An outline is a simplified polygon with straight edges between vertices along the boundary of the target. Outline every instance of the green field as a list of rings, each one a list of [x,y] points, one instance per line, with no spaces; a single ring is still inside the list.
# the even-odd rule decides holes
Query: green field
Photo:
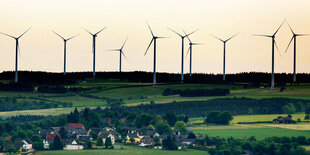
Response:
[[[230,137],[239,138],[248,138],[252,136],[254,136],[258,139],[260,139],[260,140],[268,137],[277,136],[281,137],[282,136],[289,136],[287,137],[296,136],[305,136],[308,138],[310,138],[310,131],[300,130],[294,130],[279,128],[247,128],[245,129],[220,129],[216,130],[198,129],[193,131],[196,133],[201,133],[206,134],[210,136]]]
[[[108,155],[165,155],[169,154],[186,155],[206,155],[209,153],[205,151],[192,150],[188,149],[189,150],[180,150],[176,151],[160,150],[152,149],[140,148],[136,147],[124,146],[123,149],[119,150],[110,150],[105,149],[99,150],[84,150],[68,151],[62,150],[64,151],[43,151],[36,153],[39,155],[56,155],[54,154],[61,155],[103,155],[101,154]]]
[[[233,116],[233,121],[232,119],[231,123],[246,122],[257,122],[262,121],[266,122],[267,121],[271,121],[279,116],[285,117],[288,115],[286,114],[268,114],[264,115],[241,115]],[[197,117],[193,118],[191,118],[188,120],[192,123],[203,123],[203,117]],[[290,114],[292,115],[292,119],[297,120],[299,118],[302,120],[300,121],[304,121],[305,114]]]

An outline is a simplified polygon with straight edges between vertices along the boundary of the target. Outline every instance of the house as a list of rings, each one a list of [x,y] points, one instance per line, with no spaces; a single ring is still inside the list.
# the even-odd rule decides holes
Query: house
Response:
[[[155,143],[153,139],[154,138],[148,137],[150,136],[147,136],[143,137],[140,141],[139,146],[142,147],[152,146],[156,144]]]
[[[191,145],[195,146],[196,140],[197,139],[177,139],[177,143],[179,147],[184,148],[189,148],[187,147]]]
[[[103,143],[105,143],[107,138],[110,137],[111,139],[112,144],[115,144],[115,136],[113,134],[109,133],[104,133],[100,134],[101,139],[102,137]]]
[[[123,125],[122,130],[127,132],[128,133],[136,133],[137,131],[138,130],[134,127],[128,127],[124,126]]]
[[[43,145],[44,149],[49,149],[49,144],[53,141],[46,140],[48,139],[43,139]]]
[[[147,130],[145,131],[139,131],[138,133],[138,137],[141,139],[146,136],[148,136],[152,138],[156,136],[159,137],[160,135],[155,131],[151,130]]]
[[[32,143],[31,141],[26,139],[27,140],[22,140],[23,144],[23,149],[28,150],[32,149],[33,148]]]
[[[281,117],[281,116],[273,120],[273,124],[296,124],[296,121],[292,120],[292,118],[290,117]]]
[[[7,147],[11,146],[17,149],[19,151],[17,152],[22,152],[23,147],[23,143],[21,142],[4,142],[2,145],[2,151],[5,152],[7,148]]]
[[[242,153],[242,155],[253,155],[253,153],[249,150],[243,150]]]
[[[48,129],[43,129],[38,132],[39,133],[37,134],[43,138],[47,138],[45,137],[49,134],[51,134],[55,132],[50,128]]]
[[[141,139],[139,138],[137,132],[133,133],[129,133],[127,134],[127,138],[126,143],[133,143],[129,140],[132,138],[134,139],[134,143],[139,143]]]
[[[64,140],[65,147],[63,148],[66,150],[83,150],[84,149],[83,145],[80,145],[76,140],[72,139],[66,139],[68,140]]]

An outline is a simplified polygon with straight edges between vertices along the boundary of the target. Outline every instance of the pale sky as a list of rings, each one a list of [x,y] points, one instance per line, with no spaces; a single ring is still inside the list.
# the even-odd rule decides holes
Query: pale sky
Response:
[[[119,54],[105,50],[119,48],[128,35],[128,41],[124,49],[124,51],[129,61],[123,61],[123,71],[152,71],[153,65],[153,47],[145,57],[145,51],[151,39],[151,35],[144,20],[149,22],[154,32],[158,36],[171,37],[166,39],[160,39],[157,43],[157,71],[180,73],[181,58],[181,39],[166,28],[169,27],[181,33],[183,29],[189,32],[199,28],[201,29],[190,37],[193,42],[206,43],[203,45],[193,47],[193,72],[206,73],[222,73],[223,44],[214,38],[210,34],[226,39],[235,34],[240,33],[237,37],[227,43],[226,72],[231,73],[255,71],[262,72],[271,72],[271,38],[251,36],[254,34],[272,34],[286,17],[296,33],[310,33],[310,0],[304,0],[166,0],[53,0],[0,0],[0,32],[6,33],[17,36],[31,26],[31,30],[24,36],[20,40],[21,55],[19,63],[19,70],[25,70],[59,72],[63,72],[63,41],[51,31],[53,30],[67,38],[77,34],[81,34],[67,43],[67,72],[84,71],[92,71],[92,37],[81,28],[85,27],[94,33],[105,26],[109,27],[97,36],[96,65],[97,71],[118,71],[119,65]],[[293,51],[292,46],[286,54],[283,54],[292,35],[286,23],[276,36],[282,57],[276,51],[275,64],[275,72],[292,72],[293,62]],[[0,72],[14,70],[15,62],[15,40],[0,34]],[[297,73],[305,72],[310,73],[310,36],[297,38]],[[185,60],[185,72],[189,72],[189,55]],[[188,48],[188,43],[186,39],[185,52]]]

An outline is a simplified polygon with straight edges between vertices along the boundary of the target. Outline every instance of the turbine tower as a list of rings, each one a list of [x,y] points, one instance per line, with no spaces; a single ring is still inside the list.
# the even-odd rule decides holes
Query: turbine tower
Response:
[[[186,57],[190,52],[190,64],[189,68],[190,72],[190,76],[192,76],[192,46],[198,45],[202,45],[199,43],[193,43],[190,39],[188,35],[187,38],[189,42],[189,48],[187,52]],[[185,31],[184,30],[185,35],[187,35]]]
[[[280,55],[279,49],[275,40],[275,37],[278,32],[284,23],[286,21],[284,20],[277,30],[275,32],[273,35],[256,35],[256,34],[253,36],[258,36],[267,37],[272,39],[272,69],[271,84],[271,89],[273,89],[275,85],[274,78],[274,48],[276,47]]]
[[[28,29],[23,33],[19,36],[17,37],[15,37],[11,35],[9,35],[5,33],[0,32],[0,34],[2,34],[10,37],[14,39],[15,39],[16,43],[16,51],[15,56],[16,54],[15,59],[15,81],[14,79],[15,83],[18,83],[18,51],[20,55],[19,40],[26,32],[28,32],[31,28],[31,27]]]
[[[120,57],[120,61],[119,64],[120,62],[119,67],[119,72],[122,72],[122,54],[124,56],[126,60],[127,60],[127,59],[124,53],[123,54],[123,49],[127,41],[128,37],[127,37],[125,41],[121,47],[120,49],[113,49],[108,51],[119,51],[120,53],[119,52]]]
[[[184,35],[184,36],[173,30],[169,28],[168,29],[175,33],[179,36],[181,37],[182,42],[181,53],[182,51],[181,58],[181,83],[184,83],[184,38],[190,35],[199,30],[199,29],[196,30],[186,35]]]
[[[98,32],[94,34],[89,31],[88,30],[84,28],[86,32],[87,31],[91,36],[92,34],[93,40],[93,78],[95,78],[95,57],[96,51],[95,53],[96,45],[96,38],[99,33],[103,31],[106,27],[105,27],[99,31]]]
[[[297,44],[296,46],[297,42],[297,37],[302,36],[306,36],[309,34],[296,34],[291,27],[287,21],[288,26],[289,26],[291,31],[293,35],[289,43],[285,52],[286,53],[292,42],[294,39],[294,51],[293,66],[293,83],[297,82],[296,81],[296,50]]]
[[[157,39],[164,38],[166,37],[161,37],[155,36],[150,26],[146,20],[146,22],[147,24],[152,36],[152,39],[147,48],[145,54],[144,52],[144,56],[146,55],[149,49],[153,42],[154,48],[154,57],[153,72],[153,87],[156,87],[156,43]]]
[[[68,41],[79,35],[80,34],[78,34],[67,39],[66,39],[54,31],[53,30],[54,33],[62,39],[63,39],[64,43],[64,75],[66,75],[66,51],[67,41]]]
[[[235,34],[235,35],[231,37],[226,40],[223,40],[213,35],[212,36],[214,37],[222,42],[223,42],[224,46],[223,55],[223,81],[227,80],[226,79],[226,43],[237,35],[239,34]]]

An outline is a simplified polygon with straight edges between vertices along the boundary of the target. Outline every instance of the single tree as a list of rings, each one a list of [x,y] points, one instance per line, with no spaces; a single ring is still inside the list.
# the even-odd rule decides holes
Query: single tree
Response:
[[[105,145],[106,148],[112,147],[112,144],[111,137],[107,137],[109,138],[106,138]]]

